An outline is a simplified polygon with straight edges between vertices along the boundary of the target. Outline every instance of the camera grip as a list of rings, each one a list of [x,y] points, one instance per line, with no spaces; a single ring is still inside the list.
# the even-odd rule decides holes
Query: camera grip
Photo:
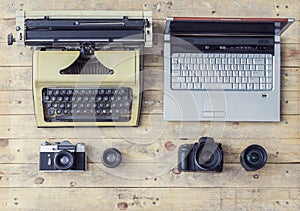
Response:
[[[188,144],[184,144],[179,147],[178,154],[178,170],[183,171],[188,171],[188,156],[191,149],[191,146]]]

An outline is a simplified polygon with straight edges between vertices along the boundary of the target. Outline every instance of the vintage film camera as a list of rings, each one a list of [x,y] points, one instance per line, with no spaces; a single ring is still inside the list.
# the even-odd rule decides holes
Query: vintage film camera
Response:
[[[81,143],[74,145],[67,140],[63,140],[62,142],[58,143],[52,144],[48,142],[43,142],[40,147],[40,171],[54,171],[52,172],[61,171],[67,171],[71,172],[78,171],[85,171],[87,166],[87,155],[85,149],[85,144]]]
[[[181,171],[210,171],[221,172],[223,168],[223,153],[222,148],[220,143],[214,143],[213,138],[207,137],[201,137],[197,143],[191,144],[184,144],[179,147],[178,156],[178,169]]]

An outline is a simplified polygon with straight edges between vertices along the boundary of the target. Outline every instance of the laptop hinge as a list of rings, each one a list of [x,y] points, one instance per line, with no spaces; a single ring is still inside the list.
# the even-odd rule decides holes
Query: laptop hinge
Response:
[[[280,36],[281,35],[275,34],[274,39],[275,44],[276,43],[280,43]]]
[[[279,43],[280,41],[280,37],[281,31],[280,26],[281,28],[281,23],[279,22],[275,22],[274,25],[275,26],[274,29],[275,27],[274,32],[274,41],[275,43]]]

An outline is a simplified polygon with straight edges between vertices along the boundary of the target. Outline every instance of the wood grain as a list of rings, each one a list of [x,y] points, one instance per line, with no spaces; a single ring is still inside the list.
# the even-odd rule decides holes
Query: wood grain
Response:
[[[66,128],[37,128],[34,115],[0,115],[0,132],[2,138],[56,138],[60,137],[77,138],[111,138],[140,139],[151,138],[154,140],[162,138],[193,138],[198,137],[200,133],[204,136],[211,136],[217,138],[241,138],[239,137],[248,138],[266,139],[281,138],[299,138],[300,133],[299,127],[300,115],[282,115],[282,121],[278,123],[273,123],[263,122],[254,124],[249,122],[176,122],[165,122],[162,115],[141,115],[141,121],[139,127],[126,128],[128,127],[118,128],[111,127],[107,128],[84,127]]]
[[[160,163],[152,162],[123,162],[116,168],[111,169],[103,166],[102,163],[94,163],[88,164],[88,171],[72,173],[66,172],[39,172],[37,164],[7,164],[0,168],[0,175],[2,178],[0,182],[0,187],[70,187],[71,182],[75,183],[74,187],[84,187],[88,188],[103,187],[166,187],[208,187],[212,188],[221,187],[244,187],[253,188],[266,187],[271,188],[279,187],[300,188],[299,178],[300,172],[300,166],[292,164],[267,164],[261,169],[255,172],[248,172],[244,170],[240,164],[224,164],[223,172],[219,173],[187,172],[178,174],[177,170],[173,170],[176,166],[176,161]],[[36,182],[41,180],[44,182]]]
[[[138,0],[140,1],[129,0],[125,2],[121,1],[115,2],[113,4],[108,0],[104,0],[100,2],[93,0],[85,0],[83,4],[81,1],[64,0],[63,3],[59,0],[55,0],[51,1],[51,4],[45,4],[42,0],[36,1],[34,5],[31,0],[17,0],[13,1],[7,0],[3,0],[0,9],[2,12],[2,16],[6,18],[14,18],[15,10],[60,10],[64,9],[73,10],[141,10],[153,10],[153,17],[157,19],[165,19],[166,16],[200,16],[231,17],[239,17],[243,16],[250,17],[293,17],[299,20],[300,16],[299,14],[300,6],[292,0],[274,1],[260,1],[242,0],[230,1],[226,3],[226,7],[224,7],[224,3],[217,0],[199,2],[181,1],[163,0],[158,2],[154,0],[144,1]],[[230,13],[228,10],[230,7]]]
[[[299,105],[300,93],[300,4],[292,0],[271,1],[249,0],[221,1],[217,0],[190,1],[186,0],[181,1],[167,0],[157,1],[151,0],[145,1],[77,0],[52,0],[51,3],[40,0],[2,0],[0,6],[0,53],[0,204],[1,210],[101,210],[188,210],[300,210],[300,109]],[[15,11],[20,9],[27,10],[121,10],[125,10],[152,10],[154,19],[153,28],[159,43],[152,48],[145,50],[144,63],[145,61],[144,80],[145,88],[140,127],[134,128],[36,128],[32,97],[32,50],[28,47],[7,46],[7,34],[15,31]],[[163,33],[166,16],[242,17],[294,17],[297,21],[282,35],[281,80],[281,122],[275,123],[229,122],[225,123],[205,122],[164,122],[163,117]],[[88,171],[81,173],[47,173],[39,172],[39,144],[46,140],[53,142],[68,139],[74,143],[82,142],[86,143],[88,158]],[[182,144],[195,142],[202,136],[211,136],[222,145],[224,153],[224,169],[222,173],[181,173],[176,170],[178,147]],[[268,161],[265,167],[256,172],[246,172],[240,164],[239,157],[242,150],[252,143],[259,143],[268,151]],[[122,152],[123,158],[122,163],[116,169],[108,169],[103,166],[100,160],[103,150],[109,147],[116,147]]]
[[[34,210],[38,207],[41,209],[57,210],[63,208],[70,210],[82,210],[88,208],[91,210],[142,210],[140,209],[152,210],[156,209],[163,210],[195,210],[289,210],[298,210],[300,206],[300,193],[298,188],[274,188],[270,189],[260,188],[154,188],[156,189],[143,188],[53,188],[45,190],[44,188],[14,188],[1,190],[0,188],[0,203],[2,208],[12,210],[20,209],[25,210]]]

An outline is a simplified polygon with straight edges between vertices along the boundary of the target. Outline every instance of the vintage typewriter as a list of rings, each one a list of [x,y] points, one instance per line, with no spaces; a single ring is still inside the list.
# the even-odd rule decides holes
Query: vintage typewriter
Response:
[[[152,11],[17,11],[16,18],[16,28],[17,36],[8,35],[8,44],[11,45],[15,42],[19,45],[33,46],[33,90],[35,111],[38,127],[83,126],[138,126],[142,96],[143,47],[152,47]]]

